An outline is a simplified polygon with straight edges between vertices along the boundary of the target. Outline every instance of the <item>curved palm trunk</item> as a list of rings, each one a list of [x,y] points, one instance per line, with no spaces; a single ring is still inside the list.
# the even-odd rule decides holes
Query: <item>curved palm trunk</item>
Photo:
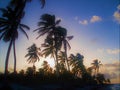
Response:
[[[16,68],[16,53],[15,44],[15,40],[13,41],[13,45],[14,57],[14,74],[16,74],[17,73]]]
[[[59,72],[58,59],[58,51],[57,48],[55,52],[56,60],[56,72],[58,78],[59,76]]]
[[[66,41],[64,41],[65,43],[64,44],[65,56],[65,60],[68,72],[69,70],[70,72],[70,69],[67,57],[67,48]]]
[[[5,64],[5,69],[4,74],[5,72],[5,78],[8,73],[8,65],[9,57],[12,45],[12,42],[14,41],[11,40],[8,48],[6,57]]]

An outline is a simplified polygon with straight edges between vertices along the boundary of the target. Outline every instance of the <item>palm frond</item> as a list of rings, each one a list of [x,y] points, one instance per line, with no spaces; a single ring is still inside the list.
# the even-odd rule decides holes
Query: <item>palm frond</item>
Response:
[[[67,40],[66,39],[66,44],[67,44],[69,51],[71,48],[71,47]]]
[[[7,20],[8,19],[2,18],[0,18],[0,22],[6,22]]]
[[[70,40],[74,37],[72,36],[67,36],[66,38],[69,40]]]
[[[42,5],[41,9],[42,8],[45,6],[45,0],[40,0],[40,1]]]
[[[9,27],[7,26],[5,27],[4,27],[0,29],[0,33],[1,33],[9,29]]]
[[[30,27],[24,24],[21,24],[19,25],[27,30],[30,30]]]
[[[57,20],[55,24],[57,25],[61,22],[60,18],[59,20]]]
[[[3,37],[4,39],[4,36],[6,33],[7,32],[3,32],[0,36],[0,41]]]
[[[22,32],[26,35],[27,39],[29,39],[28,35],[27,34],[21,26],[19,27]]]
[[[34,32],[38,30],[41,30],[41,26],[40,28],[38,28],[32,31]]]
[[[2,11],[2,13],[7,13],[8,11],[6,9],[2,8],[0,8],[0,11]]]
[[[46,31],[41,32],[41,34],[35,39],[37,39],[42,36],[46,34],[48,32],[50,32],[46,30]]]

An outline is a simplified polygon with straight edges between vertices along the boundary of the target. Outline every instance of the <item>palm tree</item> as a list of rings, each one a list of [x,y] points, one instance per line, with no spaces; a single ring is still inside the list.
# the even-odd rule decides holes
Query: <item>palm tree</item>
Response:
[[[41,36],[45,35],[46,33],[47,36],[45,40],[45,44],[53,46],[55,50],[56,68],[57,74],[59,77],[59,73],[58,60],[58,52],[61,48],[62,44],[61,33],[60,29],[61,31],[61,27],[59,26],[58,26],[61,20],[56,20],[56,17],[53,15],[47,14],[43,14],[40,19],[42,20],[39,22],[38,23],[39,28],[33,31],[38,31],[39,37],[38,35],[37,39]]]
[[[5,9],[1,8],[3,9],[0,9],[2,12],[2,17],[0,19],[0,40],[3,39],[3,41],[8,42],[10,42],[9,45],[6,57],[5,64],[5,75],[7,74],[8,70],[8,65],[9,55],[13,44],[14,58],[14,73],[16,73],[16,58],[15,45],[15,41],[18,37],[18,30],[22,31],[26,36],[28,39],[28,36],[26,32],[25,31],[25,30],[29,30],[30,28],[26,25],[22,24],[19,22],[20,18],[20,16],[19,18],[17,12],[14,11],[14,8],[13,10],[10,6]]]
[[[48,63],[47,61],[43,61],[42,67],[43,65],[44,75],[50,76],[48,75],[52,74],[52,69]]]
[[[100,60],[99,62],[98,59],[93,60],[93,63],[90,64],[94,67],[95,71],[95,76],[98,74],[100,66],[102,65]]]
[[[33,65],[33,69],[35,66],[35,62],[39,61],[40,60],[39,55],[41,55],[39,51],[40,51],[40,48],[37,48],[36,44],[31,45],[28,49],[27,47],[28,53],[24,56],[29,58],[27,59],[28,63],[32,63]]]
[[[66,56],[65,52],[61,51],[60,52],[58,56],[59,64],[60,72],[62,72],[62,73],[66,71],[67,69],[65,62],[66,58]]]
[[[78,53],[76,55],[72,54],[71,54],[69,58],[69,62],[72,68],[72,72],[76,75],[76,74],[81,73],[82,77],[86,74],[87,71],[86,70],[84,65],[83,64],[83,60],[84,56]]]
[[[54,58],[55,66],[57,66],[55,56],[55,48],[53,44],[53,40],[50,38],[46,38],[45,41],[45,43],[41,45],[44,49],[42,51],[42,56],[46,57],[45,58],[49,56],[51,57],[49,58]]]

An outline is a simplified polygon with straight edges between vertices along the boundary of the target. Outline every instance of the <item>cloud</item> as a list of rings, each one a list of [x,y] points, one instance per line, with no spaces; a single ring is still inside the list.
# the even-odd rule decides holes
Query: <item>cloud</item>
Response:
[[[86,20],[82,20],[84,21],[79,21],[79,24],[86,25],[88,24],[88,21]]]
[[[78,16],[74,17],[74,20],[78,22],[80,24],[85,25],[89,25],[87,24],[92,23],[99,22],[103,19],[99,16],[93,15],[91,19],[90,17],[87,21],[86,19],[80,20]]]
[[[108,78],[112,80],[115,79],[116,79],[115,83],[116,81],[117,83],[117,78],[119,78],[120,77],[119,74],[120,69],[120,65],[119,60],[113,63],[110,63],[104,64],[104,68],[103,73],[107,79]]]
[[[99,16],[93,15],[95,16],[91,16],[93,17],[90,19],[91,24],[92,23],[98,22],[102,20],[103,19]]]
[[[118,62],[114,62],[116,63],[111,63],[103,65],[106,67],[119,67],[120,65],[120,63]]]
[[[108,49],[106,50],[108,54],[119,54],[120,53],[120,49],[112,49],[114,50],[110,49]]]
[[[116,21],[120,24],[120,4],[119,6],[118,4],[117,9],[114,13],[113,16]]]
[[[98,51],[96,52],[103,53],[111,54],[115,55],[120,53],[120,49],[106,49],[100,48],[96,50]]]
[[[109,71],[109,72],[113,71],[117,73],[120,71],[120,63],[119,62],[116,62],[112,63],[104,64],[104,67],[110,70]]]

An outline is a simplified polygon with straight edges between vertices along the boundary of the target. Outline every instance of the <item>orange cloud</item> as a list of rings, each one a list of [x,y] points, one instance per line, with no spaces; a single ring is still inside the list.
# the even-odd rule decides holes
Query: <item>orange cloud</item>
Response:
[[[91,23],[98,22],[102,20],[103,19],[99,16],[94,15],[93,17],[92,15],[92,18],[90,20]]]

